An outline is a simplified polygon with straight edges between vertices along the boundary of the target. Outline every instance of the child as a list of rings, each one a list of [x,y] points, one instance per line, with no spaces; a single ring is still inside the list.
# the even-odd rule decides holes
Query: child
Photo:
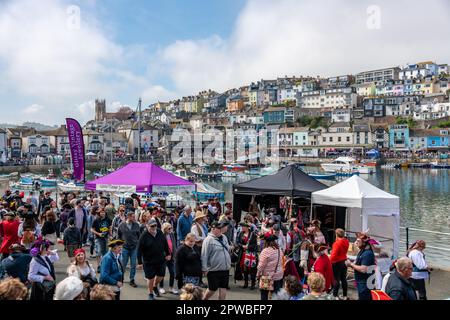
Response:
[[[79,230],[75,225],[75,219],[73,218],[69,218],[68,222],[68,226],[69,227],[64,230],[64,238],[63,242],[69,258],[73,258],[74,256],[74,251],[79,248],[81,248],[82,244],[81,234]]]

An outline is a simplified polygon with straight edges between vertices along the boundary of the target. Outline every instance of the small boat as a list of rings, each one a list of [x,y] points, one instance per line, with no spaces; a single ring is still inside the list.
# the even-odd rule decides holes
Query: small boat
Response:
[[[413,168],[430,168],[431,166],[431,164],[429,163],[410,163],[410,167]]]
[[[5,179],[13,178],[17,178],[19,175],[19,173],[17,172],[11,172],[13,173],[5,174],[0,175],[0,178]]]
[[[359,175],[359,174],[358,170],[352,169],[348,170],[341,170],[336,172],[336,176],[342,176],[346,177],[348,176]]]
[[[213,179],[218,178],[222,176],[222,173],[220,172],[209,172],[204,168],[200,167],[196,169],[190,169],[190,170],[194,175],[194,176],[198,178]]]
[[[309,176],[314,178],[316,179],[327,180],[331,180],[335,179],[336,175],[336,173],[325,173],[311,172],[313,173],[308,173]]]
[[[331,162],[332,163],[327,163],[321,164],[321,167],[327,172],[337,172],[343,170],[351,170],[355,167],[356,163],[356,159],[349,157],[338,157],[338,158]]]
[[[356,167],[356,170],[361,174],[371,174],[375,173],[375,167],[367,166],[360,166]]]
[[[389,163],[387,164],[381,165],[381,168],[384,169],[396,169],[400,168],[400,164]]]
[[[179,169],[175,171],[174,174],[175,175],[179,177],[184,179],[188,179],[189,177],[186,170],[184,169]]]
[[[78,184],[73,182],[69,182],[67,183],[58,183],[57,185],[59,190],[66,192],[75,191],[80,191],[84,190],[84,184]]]
[[[224,171],[221,172],[222,176],[222,178],[235,178],[239,175],[236,172],[224,170]]]
[[[438,169],[446,169],[450,168],[450,164],[444,163],[440,163],[437,161],[433,161],[435,162],[430,162],[431,168]]]
[[[260,171],[261,176],[265,176],[274,174],[278,172],[278,169],[271,167],[264,167],[266,168],[262,168]]]
[[[223,165],[223,169],[229,171],[244,171],[246,170],[246,166],[240,164],[234,163],[229,164],[231,165]]]
[[[174,172],[176,170],[175,167],[174,167],[171,165],[163,165],[162,168],[167,171]]]
[[[255,168],[251,168],[251,169],[246,170],[243,172],[247,175],[254,176],[260,176],[261,174],[260,170],[256,168],[255,170]]]
[[[47,177],[45,178],[41,178],[40,181],[42,187],[50,187],[57,186],[57,182],[58,182],[56,178],[51,178]]]
[[[34,179],[30,177],[21,177],[18,183],[21,186],[33,186],[34,184]]]

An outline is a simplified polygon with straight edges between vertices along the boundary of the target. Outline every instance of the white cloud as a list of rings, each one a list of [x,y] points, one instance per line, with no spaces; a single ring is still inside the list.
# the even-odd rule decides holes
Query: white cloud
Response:
[[[68,29],[67,22],[71,17],[67,12],[67,6],[61,1],[43,0],[38,2],[31,0],[19,0],[4,4],[0,13],[0,58],[6,66],[4,76],[8,78],[11,88],[19,94],[46,101],[66,101],[74,98],[87,97],[97,94],[105,94],[109,90],[101,78],[109,72],[108,64],[120,59],[122,52],[122,48],[111,41],[88,20],[88,16],[81,12],[81,23],[79,29]]]
[[[28,116],[28,115],[32,116],[35,115],[44,109],[44,106],[36,104],[32,104],[24,109],[22,113]]]
[[[144,105],[154,103],[158,101],[165,101],[173,99],[178,98],[178,94],[169,90],[168,90],[162,86],[158,85],[157,85],[146,88],[142,93],[143,106]]]
[[[175,85],[176,91],[185,94],[192,94],[204,89],[223,90],[263,78],[273,78],[278,76],[293,75],[329,76],[354,73],[375,68],[389,67],[424,60],[435,60],[444,64],[450,55],[450,47],[447,40],[450,27],[449,4],[444,0],[428,2],[425,13],[422,2],[401,0],[397,1],[379,0],[377,4],[380,9],[380,29],[369,29],[366,22],[370,17],[366,10],[374,3],[370,1],[359,1],[345,2],[329,0],[320,2],[312,1],[282,0],[278,1],[262,0],[249,0],[236,22],[231,36],[225,39],[212,35],[209,39],[177,41],[161,50],[156,61],[152,63],[150,70],[167,73]]]

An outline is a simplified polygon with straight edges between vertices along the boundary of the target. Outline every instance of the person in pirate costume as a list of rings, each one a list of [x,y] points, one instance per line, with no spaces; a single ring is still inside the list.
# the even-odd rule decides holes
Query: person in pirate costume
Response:
[[[104,255],[101,262],[100,271],[100,283],[103,284],[109,285],[114,292],[116,296],[116,300],[120,300],[120,294],[122,286],[123,286],[124,272],[120,256],[123,244],[126,243],[122,240],[118,239],[110,242],[108,246],[110,249],[108,253]]]
[[[314,227],[310,227],[306,230],[306,234],[305,237],[302,241],[300,247],[300,266],[303,270],[303,274],[307,274],[311,272],[311,269],[315,261],[314,252],[314,243],[315,229]]]
[[[241,230],[237,236],[236,241],[236,246],[239,247],[238,262],[235,267],[235,275],[238,274],[243,273],[244,283],[243,289],[248,288],[249,280],[249,274],[251,279],[251,285],[250,289],[254,291],[256,284],[256,277],[258,260],[258,249],[257,234],[251,231],[249,223],[241,222],[239,225],[241,226]]]
[[[31,283],[31,291],[30,300],[46,301],[53,300],[53,296],[55,291],[56,285],[55,271],[53,263],[59,260],[59,257],[56,250],[53,251],[49,250],[53,243],[40,237],[34,243],[30,253],[33,257],[30,263],[28,277],[28,279]]]

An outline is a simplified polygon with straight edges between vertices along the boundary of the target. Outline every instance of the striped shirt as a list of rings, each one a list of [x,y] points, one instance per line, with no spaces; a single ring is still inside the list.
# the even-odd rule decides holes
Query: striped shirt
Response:
[[[281,250],[272,248],[273,247],[269,247],[263,249],[260,255],[259,259],[257,275],[260,276],[262,275],[267,276],[272,276],[274,281],[281,280],[283,277],[283,273],[282,262],[283,254]]]

